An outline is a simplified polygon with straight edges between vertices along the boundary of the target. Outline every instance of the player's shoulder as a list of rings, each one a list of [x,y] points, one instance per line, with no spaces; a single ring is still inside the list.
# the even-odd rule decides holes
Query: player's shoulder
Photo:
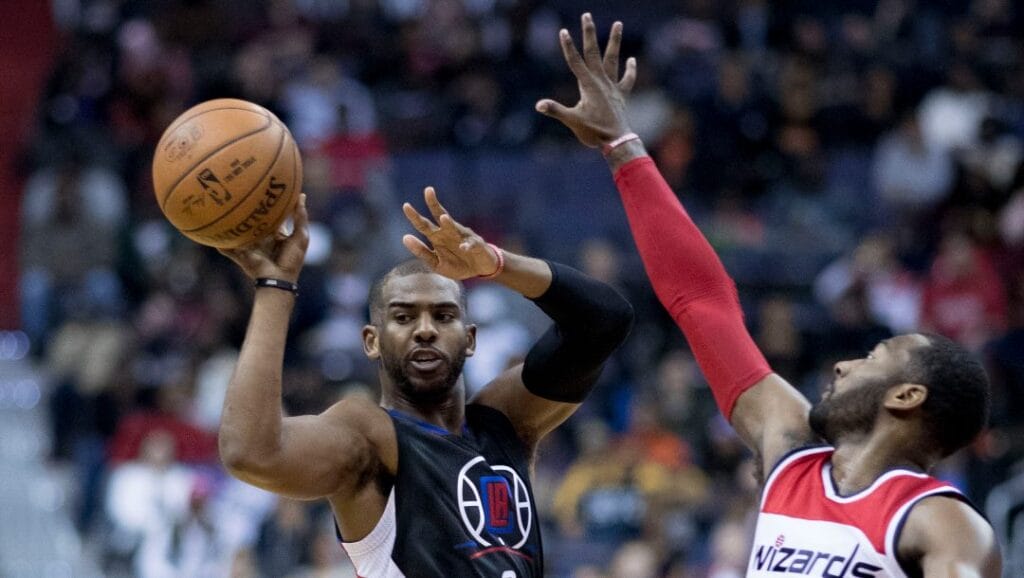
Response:
[[[999,555],[999,545],[992,526],[984,517],[963,495],[956,493],[940,493],[927,496],[914,503],[899,534],[897,548],[902,559],[919,561],[922,565],[940,560],[959,565],[967,565],[980,569],[985,577],[990,575],[993,564],[998,565]]]
[[[351,395],[343,398],[332,405],[321,414],[329,419],[348,422],[357,421],[387,419],[387,413],[382,407],[366,396],[360,395]]]
[[[369,398],[361,395],[352,395],[342,399],[332,405],[320,415],[330,426],[365,436],[369,442],[380,450],[393,448],[398,443],[393,423],[386,410]]]

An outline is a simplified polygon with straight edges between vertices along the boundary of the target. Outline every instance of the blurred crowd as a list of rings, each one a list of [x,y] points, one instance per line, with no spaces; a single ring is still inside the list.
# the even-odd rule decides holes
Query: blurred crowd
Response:
[[[550,576],[579,578],[742,577],[758,498],[750,456],[717,409],[684,340],[655,300],[637,259],[607,170],[561,126],[532,112],[541,96],[572,103],[576,93],[556,40],[559,27],[576,31],[579,13],[592,8],[601,30],[617,17],[626,23],[624,53],[638,57],[641,73],[629,106],[633,125],[736,278],[754,337],[776,370],[814,401],[837,360],[861,356],[882,337],[918,329],[950,335],[985,359],[995,398],[990,428],[972,446],[944,463],[939,474],[965,490],[992,518],[1009,554],[1024,552],[1024,536],[1011,533],[1024,493],[1024,10],[1011,0],[671,1],[583,3],[522,0],[64,0],[53,3],[62,43],[24,158],[20,284],[23,326],[51,382],[52,460],[75,471],[76,522],[113,576],[267,577],[352,576],[325,506],[276,498],[227,477],[216,460],[216,433],[223,394],[244,332],[252,290],[227,259],[173,232],[155,204],[148,165],[157,139],[172,119],[199,100],[227,96],[260,102],[285,120],[302,149],[314,236],[290,335],[285,367],[285,410],[291,414],[318,412],[345,395],[377,396],[376,369],[362,355],[359,329],[367,320],[367,291],[376,276],[408,256],[398,241],[406,229],[398,205],[434,182],[452,213],[506,249],[559,259],[618,287],[638,309],[636,329],[580,412],[548,440],[538,456],[535,481]],[[471,391],[522,357],[547,320],[525,300],[490,283],[469,283],[469,317],[479,325],[478,349],[464,373]]]

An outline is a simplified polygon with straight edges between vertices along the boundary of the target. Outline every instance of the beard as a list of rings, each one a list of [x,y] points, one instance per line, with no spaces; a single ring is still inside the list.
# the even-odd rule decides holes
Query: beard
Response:
[[[434,405],[445,401],[460,377],[467,356],[464,349],[460,349],[453,358],[444,357],[446,371],[440,375],[432,378],[428,381],[422,381],[418,384],[414,383],[407,368],[407,361],[400,355],[392,351],[382,343],[381,348],[381,359],[383,367],[392,382],[402,396],[416,404]]]
[[[835,445],[844,435],[868,433],[873,429],[880,406],[889,387],[888,381],[877,380],[840,393],[833,393],[827,397],[823,397],[811,410],[809,416],[809,424],[813,431],[831,445]]]

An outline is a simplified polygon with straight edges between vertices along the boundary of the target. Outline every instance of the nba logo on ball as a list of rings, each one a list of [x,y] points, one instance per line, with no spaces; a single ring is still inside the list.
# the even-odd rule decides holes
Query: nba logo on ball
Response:
[[[218,99],[202,103],[184,112],[167,128],[158,145],[153,160],[154,191],[161,210],[174,227],[187,237],[201,244],[226,249],[249,245],[276,231],[297,203],[302,180],[302,166],[298,148],[288,129],[274,114],[259,105],[237,99]]]
[[[226,201],[230,201],[232,197],[230,193],[223,185],[210,169],[204,169],[199,174],[197,178],[200,185],[209,197],[219,206],[223,206]]]

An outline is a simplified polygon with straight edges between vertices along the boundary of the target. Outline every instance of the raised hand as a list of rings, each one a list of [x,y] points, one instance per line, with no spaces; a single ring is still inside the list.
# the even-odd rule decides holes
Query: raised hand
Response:
[[[306,196],[303,192],[300,196],[293,213],[294,228],[290,234],[283,229],[253,245],[234,249],[223,249],[219,252],[232,260],[252,279],[263,277],[275,278],[296,283],[298,279],[309,243],[308,214],[306,208]]]
[[[602,58],[592,16],[586,12],[582,17],[583,47],[582,57],[566,28],[560,31],[560,44],[567,63],[577,79],[580,93],[580,100],[571,108],[549,99],[542,99],[536,105],[536,110],[565,124],[585,146],[598,147],[631,132],[625,112],[625,99],[632,89],[636,79],[636,62],[633,57],[627,60],[624,74],[619,78],[619,53],[622,36],[622,22],[615,22],[612,26],[609,42]]]
[[[477,234],[469,228],[455,221],[437,199],[436,193],[432,186],[424,189],[424,198],[433,220],[422,215],[408,203],[403,204],[403,212],[414,228],[429,241],[430,246],[412,234],[403,235],[403,244],[415,256],[427,264],[437,273],[456,280],[460,280],[493,274],[499,267],[499,259],[495,251]]]

